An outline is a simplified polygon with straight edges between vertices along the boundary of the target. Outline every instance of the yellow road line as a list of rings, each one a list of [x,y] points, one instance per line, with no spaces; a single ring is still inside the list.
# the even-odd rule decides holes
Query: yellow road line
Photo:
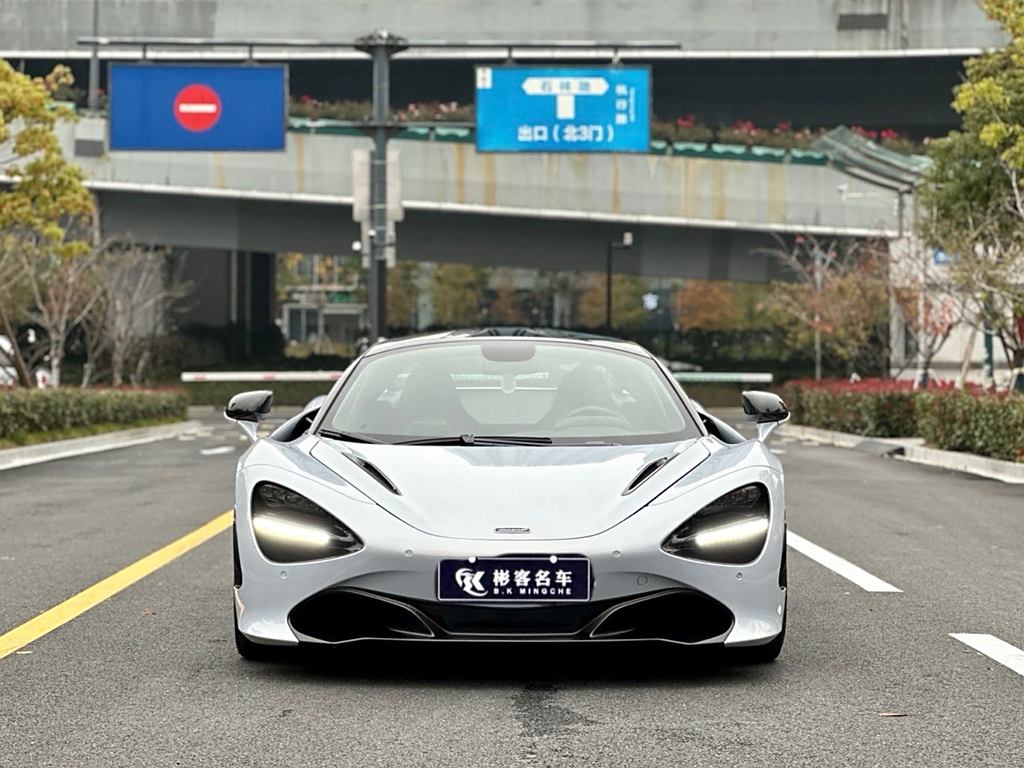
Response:
[[[0,636],[0,660],[72,620],[182,555],[195,548],[230,527],[232,523],[232,511],[229,510],[189,533],[109,576],[23,624]]]

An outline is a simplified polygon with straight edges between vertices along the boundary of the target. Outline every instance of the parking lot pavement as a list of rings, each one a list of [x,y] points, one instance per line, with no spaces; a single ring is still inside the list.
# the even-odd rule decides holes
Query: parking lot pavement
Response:
[[[976,639],[988,635],[1017,650],[1024,647],[1024,500],[1021,488],[839,449],[772,438],[786,468],[789,528],[812,546],[790,551],[790,625],[780,661],[766,667],[732,667],[706,655],[638,646],[583,647],[425,646],[397,643],[357,646],[298,664],[250,664],[237,657],[231,643],[230,538],[220,534],[0,661],[0,766],[555,765],[1018,766],[1024,764],[1024,677],[997,657],[1000,645]],[[0,510],[0,634],[225,512],[231,505],[232,467],[245,446],[234,426],[211,419],[197,437],[5,472]],[[868,590],[843,562],[900,591]]]

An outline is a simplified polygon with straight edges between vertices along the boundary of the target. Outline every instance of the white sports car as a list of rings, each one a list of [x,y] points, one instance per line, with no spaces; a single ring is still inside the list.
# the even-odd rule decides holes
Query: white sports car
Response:
[[[257,439],[256,425],[270,410],[271,392],[245,392],[233,398],[226,411],[255,441],[237,465],[234,536],[235,635],[238,651],[245,658],[264,658],[301,644],[339,644],[365,640],[580,642],[658,641],[686,645],[721,645],[750,661],[771,661],[781,650],[786,624],[785,514],[782,467],[763,442],[772,427],[789,416],[780,398],[767,392],[744,392],[744,411],[758,423],[758,438],[750,441],[691,401],[658,359],[635,344],[599,337],[520,329],[514,333],[496,329],[442,334],[378,343],[352,364],[328,395],[263,439]]]

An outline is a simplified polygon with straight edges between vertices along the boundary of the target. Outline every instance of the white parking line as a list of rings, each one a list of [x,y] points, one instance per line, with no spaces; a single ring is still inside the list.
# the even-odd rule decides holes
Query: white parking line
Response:
[[[1024,651],[990,634],[950,633],[950,636],[1020,675],[1024,676]]]
[[[218,455],[222,454],[231,453],[235,450],[234,446],[220,446],[216,447],[210,448],[200,450],[201,455],[206,456]]]
[[[790,531],[787,534],[787,544],[800,553],[810,558],[867,591],[872,592],[902,593],[902,590],[875,576],[835,554]]]

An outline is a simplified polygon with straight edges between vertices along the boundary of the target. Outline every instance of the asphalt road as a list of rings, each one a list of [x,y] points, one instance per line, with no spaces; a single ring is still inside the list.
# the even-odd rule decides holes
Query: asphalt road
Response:
[[[353,648],[301,664],[251,664],[237,657],[231,642],[230,535],[224,532],[0,662],[0,767],[12,766],[528,766],[1024,766],[1024,676],[965,646],[949,633],[983,633],[1024,648],[1024,488],[840,449],[772,438],[786,467],[790,529],[903,591],[870,593],[814,560],[790,550],[790,618],[786,645],[777,663],[763,667],[732,667],[706,655],[633,647],[429,647],[401,643]],[[208,429],[194,437],[0,472],[0,635],[230,508],[233,465],[244,445],[234,427],[211,417]]]

